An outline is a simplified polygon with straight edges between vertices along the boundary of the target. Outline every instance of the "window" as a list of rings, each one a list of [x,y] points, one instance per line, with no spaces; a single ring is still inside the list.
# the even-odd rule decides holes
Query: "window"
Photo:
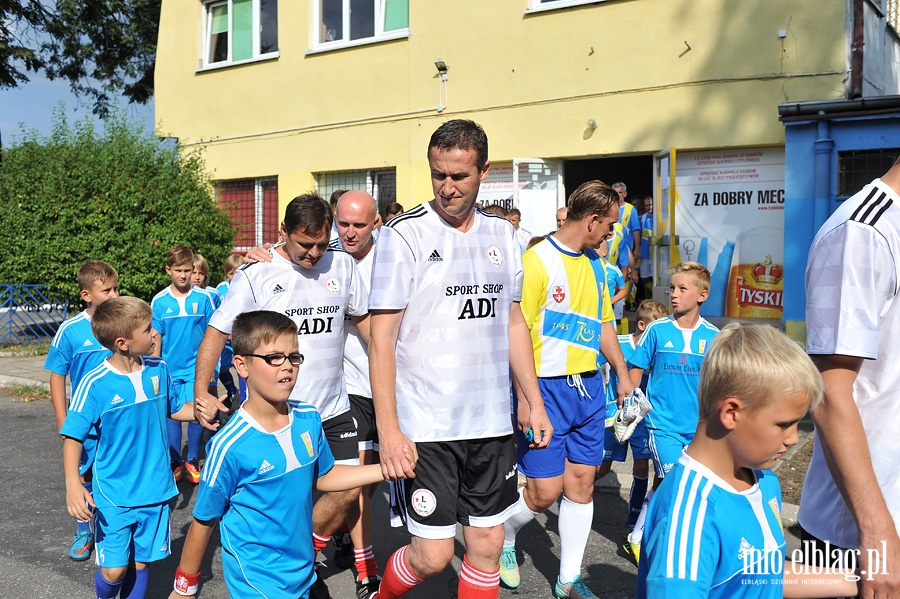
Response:
[[[216,200],[228,213],[234,226],[234,251],[247,251],[253,247],[278,241],[278,194],[277,179],[245,179],[221,181],[215,186]]]
[[[845,151],[838,152],[837,197],[844,198],[849,197],[876,178],[880,177],[889,170],[900,153],[900,148],[887,148],[885,149]]]
[[[217,2],[210,2],[205,5],[206,16],[205,25],[206,30],[203,66],[217,66],[264,58],[278,57],[277,18],[277,0],[224,0]]]
[[[314,46],[324,49],[352,46],[364,43],[408,37],[408,0],[314,0],[315,23]]]
[[[539,12],[564,8],[588,4],[596,4],[605,0],[529,0],[526,12]]]
[[[332,193],[337,190],[365,190],[375,198],[378,204],[379,212],[383,214],[387,205],[396,201],[396,174],[395,169],[383,169],[385,170],[369,171],[362,170],[352,171],[340,171],[316,174],[317,191],[325,200],[329,200]]]

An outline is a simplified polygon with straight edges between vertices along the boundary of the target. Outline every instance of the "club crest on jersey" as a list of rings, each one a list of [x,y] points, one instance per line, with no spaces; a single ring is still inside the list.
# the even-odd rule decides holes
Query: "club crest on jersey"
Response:
[[[427,489],[417,489],[412,495],[411,501],[413,509],[419,516],[426,517],[434,513],[436,506],[436,498],[433,492]]]
[[[502,250],[497,246],[492,244],[486,248],[486,254],[492,266],[499,268],[503,265],[504,259]]]
[[[341,289],[340,283],[337,278],[333,277],[329,277],[325,282],[326,289],[332,294],[335,295],[339,294]]]
[[[707,341],[706,339],[703,339],[699,340],[699,352],[700,354],[704,354],[706,349]]]
[[[562,303],[566,296],[565,290],[563,286],[556,286],[552,295],[553,298],[556,303]]]
[[[311,438],[309,431],[306,431],[301,434],[301,436],[309,457],[314,457],[314,451]]]
[[[197,314],[199,305],[198,302],[192,302],[192,308],[193,314]]]
[[[777,498],[772,498],[768,503],[768,504],[777,520],[779,526],[783,528],[783,524]]]
[[[151,377],[151,381],[153,388],[154,392],[154,396],[159,394],[159,376],[153,376]]]

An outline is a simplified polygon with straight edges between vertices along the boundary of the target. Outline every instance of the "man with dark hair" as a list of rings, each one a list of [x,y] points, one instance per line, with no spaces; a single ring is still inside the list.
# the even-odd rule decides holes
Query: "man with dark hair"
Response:
[[[522,276],[521,256],[512,226],[503,219],[488,216],[474,208],[479,186],[488,175],[487,138],[480,126],[469,120],[453,120],[441,126],[432,136],[427,153],[435,198],[386,223],[376,245],[371,292],[372,336],[369,346],[370,373],[384,476],[397,482],[392,495],[413,539],[389,559],[377,597],[383,599],[398,598],[426,579],[442,571],[454,554],[457,522],[463,525],[466,548],[458,588],[459,599],[497,596],[499,584],[499,557],[503,536],[503,524],[516,500],[516,468],[509,401],[509,372],[521,390],[517,428],[533,431],[532,448],[548,446],[552,432],[537,385],[528,331],[520,307]]]
[[[287,207],[280,231],[285,241],[271,248],[271,262],[248,263],[238,269],[227,295],[209,323],[197,359],[195,396],[215,402],[206,389],[235,318],[242,313],[255,310],[274,310],[290,316],[298,326],[299,351],[306,356],[306,363],[290,397],[314,405],[321,415],[326,438],[337,463],[358,464],[357,428],[351,414],[343,373],[344,323],[347,316],[356,324],[363,339],[368,340],[367,292],[353,258],[345,252],[327,248],[334,217],[329,205],[314,192],[293,198]],[[319,552],[346,518],[358,518],[359,488],[351,491],[324,494],[313,508],[313,544]]]

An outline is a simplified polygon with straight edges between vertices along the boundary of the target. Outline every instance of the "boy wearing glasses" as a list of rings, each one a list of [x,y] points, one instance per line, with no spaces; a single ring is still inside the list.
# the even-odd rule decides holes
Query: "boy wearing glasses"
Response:
[[[236,316],[232,329],[235,369],[247,382],[248,399],[207,445],[207,466],[202,472],[192,523],[184,545],[171,599],[197,595],[201,563],[216,524],[221,521],[222,560],[226,585],[232,597],[267,596],[308,597],[315,578],[313,545],[302,541],[312,535],[312,489],[332,493],[382,481],[380,465],[355,466],[337,465],[323,433],[321,416],[312,405],[289,399],[305,357],[298,352],[297,327],[289,317],[272,311],[254,311]],[[213,414],[217,410],[214,404],[198,398],[198,412]]]

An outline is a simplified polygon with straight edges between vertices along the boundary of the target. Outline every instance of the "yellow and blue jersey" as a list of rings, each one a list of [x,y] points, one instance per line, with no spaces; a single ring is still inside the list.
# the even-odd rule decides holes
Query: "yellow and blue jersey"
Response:
[[[551,236],[534,246],[523,255],[524,277],[521,308],[531,333],[537,376],[552,377],[596,371],[600,345],[601,323],[614,321],[614,316],[605,282],[604,269],[599,255],[591,249],[576,252],[563,246]]]

